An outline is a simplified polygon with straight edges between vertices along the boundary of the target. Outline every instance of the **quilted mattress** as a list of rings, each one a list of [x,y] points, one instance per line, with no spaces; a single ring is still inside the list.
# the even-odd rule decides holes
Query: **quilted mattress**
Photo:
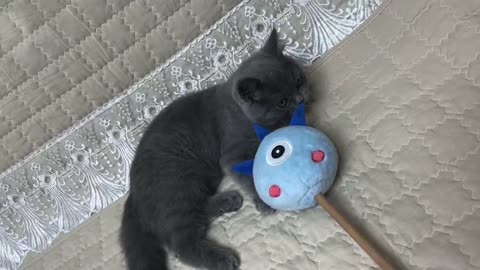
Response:
[[[114,0],[110,1],[102,0],[14,0],[0,1],[0,172],[13,165],[106,102],[121,93],[190,42],[239,2],[239,0],[220,0],[216,1],[200,0]]]
[[[262,42],[261,31],[275,23],[286,42],[286,53],[312,64],[309,74],[314,99],[309,106],[309,122],[329,135],[337,146],[340,154],[340,166],[336,184],[328,195],[330,200],[344,212],[363,230],[371,236],[400,269],[480,269],[480,54],[480,2],[473,0],[386,0],[381,3],[374,1],[356,1],[365,5],[350,6],[346,1],[340,1],[333,7],[313,1],[245,1],[235,8],[206,36],[181,57],[181,65],[173,64],[140,86],[126,105],[111,105],[114,114],[121,115],[128,104],[137,104],[136,113],[124,114],[137,117],[129,127],[128,117],[112,118],[107,110],[90,128],[104,132],[104,138],[113,140],[110,151],[102,150],[93,162],[87,124],[84,139],[61,143],[76,163],[69,165],[86,181],[111,179],[108,172],[125,173],[122,169],[114,171],[114,167],[131,157],[131,143],[141,135],[141,123],[151,118],[154,109],[161,109],[165,104],[158,94],[163,84],[153,79],[165,77],[175,82],[174,89],[198,89],[230,74],[226,62],[233,66]],[[248,198],[239,212],[226,215],[215,221],[211,233],[212,237],[239,250],[242,258],[242,269],[376,269],[375,265],[329,216],[318,208],[297,213],[283,212],[268,216],[260,216]],[[122,269],[123,264],[118,242],[119,219],[124,199],[108,204],[89,199],[93,209],[107,208],[93,216],[73,231],[57,238],[49,249],[40,254],[30,255],[21,267],[26,269]],[[40,180],[76,179],[75,173],[66,176],[34,167]],[[204,60],[198,55],[207,55],[213,68],[202,73],[188,72],[195,63]],[[23,211],[24,197],[10,198],[10,203]],[[171,256],[171,269],[191,269],[177,261]],[[230,42],[235,42],[235,36],[244,36],[243,46],[229,47]],[[0,236],[23,243],[12,230]],[[237,188],[228,177],[221,188],[232,189]],[[103,178],[88,178],[89,172],[102,172]],[[226,36],[233,37],[223,44],[217,41]],[[312,15],[320,10],[323,20]],[[45,192],[61,191],[50,186]],[[112,179],[108,189],[117,188]],[[321,39],[318,35],[337,34]],[[174,91],[168,99],[181,94]],[[117,159],[109,158],[111,152],[116,154]],[[150,91],[157,93],[150,101]],[[83,203],[78,203],[77,209],[82,209]],[[210,62],[201,62],[208,68]],[[43,202],[40,196],[35,203]]]

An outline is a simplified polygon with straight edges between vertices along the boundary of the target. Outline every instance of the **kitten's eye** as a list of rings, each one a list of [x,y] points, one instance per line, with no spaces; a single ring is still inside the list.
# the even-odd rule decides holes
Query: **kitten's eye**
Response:
[[[278,103],[278,107],[283,108],[285,108],[288,104],[288,99],[286,98],[283,99],[279,101],[281,102]]]
[[[303,76],[299,76],[297,79],[297,88],[301,87],[304,83],[304,81]]]

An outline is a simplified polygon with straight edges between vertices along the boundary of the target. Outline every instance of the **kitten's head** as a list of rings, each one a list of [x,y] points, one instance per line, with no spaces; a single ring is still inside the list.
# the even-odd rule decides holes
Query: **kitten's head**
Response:
[[[307,98],[308,93],[306,79],[305,75],[301,67],[292,59],[284,55],[281,48],[278,43],[277,33],[274,28],[263,48],[244,61],[232,77],[233,87],[233,97],[242,109],[245,114],[252,122],[268,127],[272,127],[288,119],[291,113],[295,110],[296,106]]]

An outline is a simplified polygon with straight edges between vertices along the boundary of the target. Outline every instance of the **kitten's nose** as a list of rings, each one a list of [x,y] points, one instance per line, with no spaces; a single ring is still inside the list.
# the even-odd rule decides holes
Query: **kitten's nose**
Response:
[[[323,161],[325,157],[325,153],[324,152],[320,150],[317,150],[312,152],[311,157],[312,161],[316,163],[319,163]]]

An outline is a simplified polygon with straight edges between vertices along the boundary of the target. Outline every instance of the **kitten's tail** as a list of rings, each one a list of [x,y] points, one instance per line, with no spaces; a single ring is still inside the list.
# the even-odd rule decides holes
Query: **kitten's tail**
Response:
[[[142,228],[138,218],[133,208],[133,207],[130,195],[125,204],[120,235],[120,239],[123,251],[125,255],[127,266],[129,270],[168,270],[167,259],[167,254],[160,241],[155,235],[145,232]]]

